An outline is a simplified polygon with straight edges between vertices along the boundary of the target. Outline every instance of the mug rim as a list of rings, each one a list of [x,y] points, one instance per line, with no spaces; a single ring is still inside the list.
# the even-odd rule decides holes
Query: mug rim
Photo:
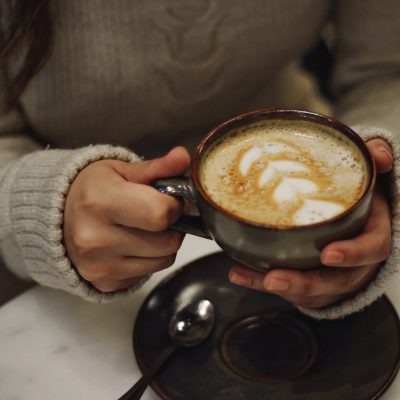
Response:
[[[227,217],[250,226],[282,231],[300,230],[317,228],[342,219],[353,212],[366,198],[375,187],[376,175],[376,168],[375,163],[364,141],[357,133],[344,123],[332,117],[318,113],[304,110],[276,108],[265,108],[240,114],[229,119],[221,123],[206,134],[197,146],[191,163],[192,179],[197,192],[208,205]],[[364,156],[369,174],[368,181],[363,193],[354,204],[342,212],[330,218],[310,224],[302,225],[276,225],[252,221],[234,214],[214,202],[203,188],[199,176],[199,168],[201,160],[203,154],[214,141],[217,134],[226,129],[224,133],[228,132],[231,125],[239,124],[243,121],[255,119],[279,119],[283,119],[287,117],[304,121],[308,121],[327,126],[343,134],[353,142]]]

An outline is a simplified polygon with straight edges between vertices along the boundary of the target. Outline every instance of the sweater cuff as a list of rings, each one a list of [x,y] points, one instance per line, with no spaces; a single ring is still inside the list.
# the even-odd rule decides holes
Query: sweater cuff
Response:
[[[125,290],[108,293],[100,292],[81,277],[66,255],[66,251],[62,242],[63,236],[62,226],[65,200],[71,184],[78,173],[89,164],[102,159],[115,159],[128,162],[135,162],[140,161],[139,157],[127,149],[108,145],[96,145],[74,150],[45,150],[32,153],[22,158],[19,162],[10,196],[10,212],[12,228],[18,251],[21,255],[20,262],[24,263],[23,268],[33,279],[42,285],[64,290],[94,302],[106,302],[125,295],[136,290],[143,284],[147,277],[140,279],[136,284]],[[21,270],[21,265],[16,268]]]
[[[392,148],[394,161],[393,168],[391,172],[390,187],[392,218],[392,243],[390,255],[380,269],[375,279],[368,284],[368,286],[361,291],[357,292],[354,296],[334,305],[321,309],[314,309],[298,308],[305,314],[317,319],[331,319],[342,318],[351,314],[362,310],[381,296],[385,291],[388,285],[393,279],[394,275],[400,271],[399,265],[400,259],[400,176],[400,164],[399,166],[400,145],[396,139],[394,134],[385,129],[358,125],[351,128],[355,131],[366,141],[376,138],[381,138],[387,141]]]

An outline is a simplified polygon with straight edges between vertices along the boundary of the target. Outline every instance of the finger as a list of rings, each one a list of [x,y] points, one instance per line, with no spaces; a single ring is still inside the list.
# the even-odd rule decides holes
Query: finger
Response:
[[[107,204],[108,210],[106,210],[111,222],[125,226],[143,229],[148,231],[155,232],[166,230],[170,226],[181,216],[183,206],[182,202],[170,196],[161,193],[151,187],[146,185],[128,182],[122,182],[116,190],[110,195],[110,199]]]
[[[311,296],[308,294],[294,295],[293,292],[298,293],[302,291],[298,289],[293,290],[293,285],[290,290],[290,279],[282,279],[282,277],[272,278],[269,284],[271,289],[267,290],[265,288],[265,275],[251,271],[242,270],[235,267],[233,271],[230,271],[230,278],[231,282],[242,286],[251,288],[256,290],[265,291],[278,295],[282,298],[297,306],[307,308],[321,308],[335,303],[344,298],[347,294],[343,294],[327,295],[325,292],[323,295],[315,296]],[[308,290],[308,285],[306,292],[310,293]],[[305,287],[303,284],[303,290]],[[283,278],[288,278],[287,276]]]
[[[316,309],[326,307],[336,303],[345,298],[347,296],[341,295],[328,296],[324,295],[324,296],[309,297],[299,296],[280,296],[291,303],[299,307],[311,309]]]
[[[170,266],[175,262],[176,254],[163,257],[151,257],[147,258],[135,257],[125,257],[102,259],[101,262],[97,262],[85,263],[80,269],[80,275],[88,282],[110,282],[134,279],[138,277],[143,276],[157,272]]]
[[[281,270],[273,270],[266,274],[259,273],[240,266],[236,266],[231,269],[229,277],[231,282],[258,290],[270,292],[285,298],[296,296],[300,297],[334,296],[348,294],[358,289],[375,270],[378,266],[373,266],[344,269],[321,269],[309,271]]]
[[[377,173],[385,173],[391,170],[393,165],[393,157],[392,150],[388,143],[382,139],[372,139],[366,143],[367,146],[375,162],[377,169]]]
[[[160,232],[149,232],[137,229],[120,227],[122,231],[120,229],[121,236],[121,240],[119,243],[115,243],[114,250],[116,254],[121,254],[125,256],[136,257],[163,257],[175,254],[181,246],[184,237],[183,233],[172,230],[168,230]]]
[[[176,257],[176,253],[171,255],[163,257],[140,258],[138,257],[126,257],[120,265],[121,267],[116,275],[120,279],[126,279],[132,276],[142,276],[154,273],[160,271],[169,267],[173,265],[175,261]]]
[[[190,156],[186,149],[182,147],[176,147],[163,157],[131,164],[125,164],[121,170],[121,172],[125,179],[131,182],[149,184],[155,180],[160,178],[180,175],[184,174],[190,165]]]
[[[383,261],[389,256],[391,245],[391,227],[390,212],[387,204],[382,196],[376,195],[374,198],[371,213],[363,232],[359,235],[350,240],[336,241],[326,246],[321,253],[321,262],[326,265],[331,266],[350,267],[371,264]]]
[[[110,280],[104,281],[99,281],[91,282],[91,283],[95,288],[104,293],[108,293],[126,289],[136,283],[138,281],[137,277],[132,279],[128,279],[123,281],[117,281],[119,280],[114,281]]]
[[[78,229],[75,233],[71,235],[70,243],[72,244],[74,253],[80,257],[97,259],[101,257],[107,257],[111,254],[116,257],[121,256],[154,257],[161,257],[175,254],[180,247],[184,236],[182,233],[170,230],[159,232],[149,232],[137,229],[111,225],[104,228],[103,226],[91,228],[87,225]]]
[[[86,196],[84,205],[88,210],[96,212],[102,218],[106,218],[110,222],[126,226],[139,228],[151,231],[161,231],[166,229],[178,219],[182,211],[182,201],[161,193],[146,184],[159,177],[168,176],[184,173],[189,164],[190,158],[186,150],[181,147],[173,150],[164,157],[158,159],[130,164],[122,162],[115,162],[107,164],[116,174],[109,174],[108,180],[94,181],[98,186],[97,190],[93,190]],[[114,184],[106,184],[110,182]]]

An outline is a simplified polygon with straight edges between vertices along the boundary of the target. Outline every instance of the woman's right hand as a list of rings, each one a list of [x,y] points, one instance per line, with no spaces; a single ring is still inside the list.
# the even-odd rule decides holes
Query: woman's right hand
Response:
[[[135,282],[137,278],[157,271],[172,265],[183,239],[183,234],[167,229],[180,217],[182,210],[182,202],[167,195],[160,193],[148,184],[157,179],[170,176],[181,175],[189,168],[190,156],[184,148],[178,147],[163,157],[147,161],[132,163],[115,160],[102,160],[90,164],[77,175],[71,186],[66,199],[64,214],[64,241],[68,256],[81,276],[102,292],[109,292],[126,288]]]

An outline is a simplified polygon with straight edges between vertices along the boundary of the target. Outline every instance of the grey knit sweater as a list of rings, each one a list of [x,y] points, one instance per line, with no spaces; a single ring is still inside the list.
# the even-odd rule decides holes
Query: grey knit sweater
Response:
[[[117,0],[53,0],[51,4],[56,30],[54,49],[50,59],[30,83],[21,100],[26,118],[17,110],[0,112],[0,253],[7,266],[21,277],[31,278],[44,285],[63,289],[93,301],[106,301],[128,293],[136,288],[115,294],[104,294],[97,291],[84,280],[71,265],[62,242],[63,206],[70,183],[83,167],[99,159],[112,158],[133,162],[140,160],[137,155],[149,157],[162,153],[177,144],[192,145],[211,127],[238,113],[263,107],[296,107],[319,111],[296,73],[295,62],[318,38],[323,28],[329,21],[335,33],[332,45],[336,59],[332,84],[338,99],[335,114],[365,138],[383,137],[393,146],[396,165],[392,176],[393,246],[391,254],[375,281],[352,298],[322,310],[303,310],[316,318],[336,318],[360,310],[382,294],[387,283],[398,269],[399,245],[398,165],[400,125],[400,8],[398,0],[159,0],[139,1]],[[4,102],[4,91],[0,87],[0,104]],[[3,25],[7,17],[3,11]]]

